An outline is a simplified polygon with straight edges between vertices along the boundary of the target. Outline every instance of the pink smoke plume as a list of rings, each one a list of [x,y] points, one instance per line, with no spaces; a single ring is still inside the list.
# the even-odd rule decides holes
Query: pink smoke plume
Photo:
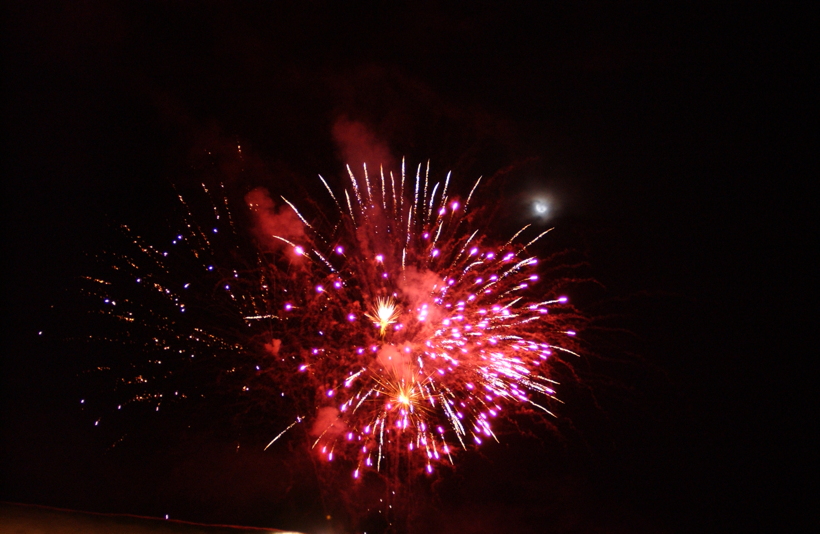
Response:
[[[377,355],[377,361],[384,367],[388,374],[392,374],[398,379],[409,383],[414,378],[414,370],[410,351],[400,350],[406,347],[409,349],[410,345],[406,345],[398,348],[392,345],[383,345]]]
[[[269,249],[280,249],[287,244],[274,236],[278,236],[290,241],[304,237],[304,226],[292,208],[284,204],[278,208],[265,188],[258,187],[245,194],[245,201],[254,214],[255,222],[254,232],[262,244]]]
[[[339,412],[335,407],[327,406],[318,410],[313,424],[310,431],[310,435],[315,436],[323,436],[328,438],[332,438],[340,434],[345,431],[346,427],[345,423],[339,417]]]
[[[340,153],[342,160],[353,168],[359,170],[364,162],[375,172],[378,172],[379,165],[383,165],[385,169],[392,168],[394,159],[386,143],[378,139],[374,133],[363,123],[349,119],[343,116],[337,119],[332,128],[332,135]]]

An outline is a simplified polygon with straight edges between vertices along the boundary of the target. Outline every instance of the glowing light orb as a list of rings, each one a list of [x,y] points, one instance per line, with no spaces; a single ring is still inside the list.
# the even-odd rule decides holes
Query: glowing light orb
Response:
[[[544,201],[538,200],[533,203],[533,210],[536,215],[541,217],[545,217],[550,211],[550,207],[548,203]]]

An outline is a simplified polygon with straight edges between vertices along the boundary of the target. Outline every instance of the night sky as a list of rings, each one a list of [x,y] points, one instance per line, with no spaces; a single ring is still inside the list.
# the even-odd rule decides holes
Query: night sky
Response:
[[[437,178],[452,170],[463,192],[482,174],[498,194],[494,229],[499,240],[532,219],[532,201],[551,197],[553,232],[541,250],[568,250],[584,283],[571,298],[599,327],[586,335],[590,353],[576,363],[578,379],[558,391],[565,403],[555,421],[521,418],[503,428],[501,443],[461,456],[456,469],[422,489],[414,518],[416,532],[737,532],[798,531],[817,519],[816,451],[817,414],[808,392],[816,350],[817,267],[807,260],[818,243],[807,161],[816,159],[817,99],[804,84],[812,65],[799,14],[777,10],[684,3],[394,2],[380,7],[344,2],[87,2],[6,2],[4,16],[2,463],[0,500],[217,523],[330,532],[344,521],[322,495],[315,471],[303,451],[260,451],[271,436],[237,429],[223,413],[190,428],[185,411],[94,427],[95,412],[78,404],[94,384],[82,377],[102,351],[115,360],[119,347],[83,344],[90,305],[76,290],[79,278],[95,268],[92,255],[117,246],[117,225],[129,222],[158,235],[172,222],[173,185],[192,181],[207,152],[223,162],[241,145],[247,169],[240,178],[229,164],[213,167],[226,178],[300,198],[322,194],[317,173],[339,185],[346,162],[376,151],[395,161],[430,162]],[[128,440],[110,447],[127,425]]]

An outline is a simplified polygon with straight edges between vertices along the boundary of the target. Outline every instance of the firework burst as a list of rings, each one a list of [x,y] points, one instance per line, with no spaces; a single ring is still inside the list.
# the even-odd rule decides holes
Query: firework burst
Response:
[[[338,214],[333,223],[313,224],[287,198],[279,211],[268,197],[255,190],[244,197],[257,231],[254,241],[243,237],[224,192],[203,189],[212,203],[213,227],[201,227],[183,195],[178,198],[185,208],[183,229],[170,244],[183,252],[168,253],[129,233],[139,253],[113,257],[119,280],[92,278],[91,295],[102,300],[105,314],[152,333],[141,342],[154,354],[165,354],[166,364],[150,358],[154,372],[134,371],[120,382],[130,401],[160,406],[171,399],[193,396],[203,388],[198,379],[184,379],[194,362],[205,360],[218,371],[220,388],[275,411],[292,410],[292,418],[268,444],[269,448],[299,425],[310,438],[310,446],[325,460],[341,459],[356,480],[367,470],[383,471],[389,458],[399,457],[431,474],[440,463],[453,463],[455,452],[496,439],[494,419],[517,408],[537,409],[549,414],[556,383],[551,376],[551,360],[563,354],[577,354],[572,308],[539,279],[538,260],[528,250],[546,231],[524,241],[525,226],[503,245],[494,243],[472,226],[471,202],[480,178],[463,201],[450,191],[450,176],[433,184],[421,164],[408,176],[403,162],[399,173],[380,171],[374,178],[364,166],[359,177],[348,168],[349,184],[339,195],[320,177]],[[114,290],[122,280],[138,286],[141,293],[115,299]],[[177,388],[173,395],[166,385],[160,394],[161,379]],[[185,279],[176,268],[185,257]]]

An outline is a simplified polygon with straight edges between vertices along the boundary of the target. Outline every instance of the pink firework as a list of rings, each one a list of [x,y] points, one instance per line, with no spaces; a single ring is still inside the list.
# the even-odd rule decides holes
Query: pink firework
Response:
[[[403,166],[399,177],[381,170],[376,178],[369,176],[365,165],[359,179],[349,169],[350,187],[340,199],[322,179],[338,209],[339,221],[327,235],[318,231],[288,202],[306,228],[300,240],[273,235],[288,246],[282,253],[299,267],[293,283],[281,290],[288,300],[281,305],[281,351],[296,359],[293,371],[304,374],[314,389],[312,413],[301,414],[296,422],[308,421],[313,446],[328,462],[339,456],[353,461],[352,476],[357,479],[367,469],[380,470],[387,454],[405,454],[418,459],[429,474],[440,461],[452,462],[455,451],[496,439],[492,421],[510,408],[525,406],[551,413],[546,405],[555,396],[555,381],[550,378],[550,360],[558,352],[574,354],[572,337],[576,333],[565,325],[572,314],[550,313],[567,302],[566,297],[539,292],[538,260],[527,251],[546,231],[524,244],[515,242],[527,226],[502,245],[486,243],[486,237],[470,227],[467,215],[478,180],[463,203],[449,193],[449,173],[444,183],[431,183],[419,164],[414,179],[407,180]]]
[[[400,173],[354,174],[348,169],[350,185],[338,195],[321,179],[338,213],[331,222],[312,223],[288,200],[279,208],[257,189],[246,195],[242,213],[232,214],[224,188],[216,193],[202,185],[211,202],[208,225],[199,224],[183,195],[184,223],[167,248],[151,246],[125,228],[137,252],[111,256],[117,276],[89,278],[91,296],[100,299],[104,313],[128,325],[125,340],[151,355],[145,362],[122,365],[119,390],[129,395],[121,404],[146,403],[156,409],[181,399],[228,397],[231,405],[251,404],[263,418],[282,420],[283,411],[292,410],[292,418],[268,444],[270,448],[291,429],[302,427],[314,451],[326,461],[342,460],[356,480],[369,470],[384,471],[390,458],[432,474],[440,462],[452,463],[456,452],[496,439],[493,420],[519,409],[540,410],[549,414],[557,383],[551,378],[552,359],[577,352],[573,323],[579,317],[547,281],[539,279],[538,260],[528,249],[547,232],[526,238],[528,225],[504,242],[495,243],[473,226],[472,201],[480,178],[463,200],[450,191],[450,176],[433,184],[420,164],[408,178],[403,164]],[[253,240],[239,230],[247,209],[256,222]],[[126,281],[133,289],[113,295]]]

